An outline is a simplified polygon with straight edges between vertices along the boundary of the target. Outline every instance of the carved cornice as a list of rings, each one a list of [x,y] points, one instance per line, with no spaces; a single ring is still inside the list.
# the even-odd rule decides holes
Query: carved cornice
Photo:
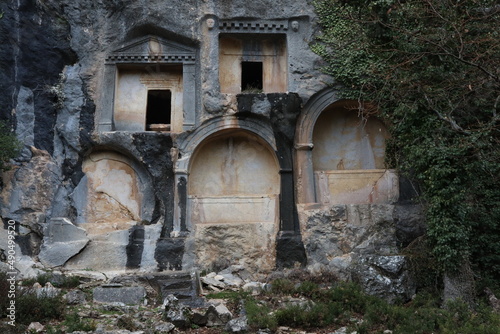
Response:
[[[259,32],[287,32],[289,28],[288,25],[288,21],[275,20],[271,21],[237,20],[223,20],[219,22],[219,30],[222,32],[248,32],[252,33]]]
[[[131,63],[129,62],[138,63],[179,63],[194,62],[197,58],[193,55],[156,55],[132,54],[120,54],[116,55],[111,55],[106,58],[106,62],[119,63]]]
[[[196,60],[196,50],[192,48],[178,43],[153,36],[146,36],[121,46],[115,50],[106,58],[106,62],[108,63],[194,63]]]

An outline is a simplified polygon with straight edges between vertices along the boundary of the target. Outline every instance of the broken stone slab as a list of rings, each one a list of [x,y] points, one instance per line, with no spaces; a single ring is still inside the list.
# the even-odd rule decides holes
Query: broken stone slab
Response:
[[[37,333],[41,332],[45,330],[45,326],[38,322],[31,322],[27,329],[28,334],[29,333]]]
[[[210,327],[219,326],[223,326],[232,319],[232,314],[229,310],[224,304],[222,300],[212,300],[207,310],[206,314],[207,322],[206,326]]]
[[[163,323],[156,324],[154,328],[154,333],[159,333],[157,334],[164,333],[168,333],[172,332],[175,327],[176,326],[171,323],[167,322],[161,322]]]
[[[69,277],[77,277],[82,281],[88,282],[99,281],[106,281],[107,279],[106,275],[100,272],[95,271],[79,270],[73,270],[67,273],[68,278]]]
[[[164,311],[164,319],[168,322],[172,323],[176,327],[181,329],[188,328],[192,322],[190,321],[191,315],[191,309],[185,305],[180,303],[178,299],[174,295],[170,294],[165,298],[163,303]]]
[[[248,292],[249,292],[253,295],[258,295],[264,290],[266,285],[265,283],[257,282],[249,282],[242,286],[243,291]]]
[[[246,333],[248,330],[248,320],[246,316],[242,316],[231,320],[226,324],[225,329],[227,332],[232,333]]]
[[[192,313],[191,320],[193,324],[200,326],[206,326],[207,322],[207,318],[206,313],[207,309],[205,308],[194,308],[196,309],[192,309]]]
[[[201,278],[202,283],[210,287],[210,286],[214,286],[214,287],[223,289],[226,288],[226,284],[223,282],[214,278],[204,277]]]
[[[44,229],[44,239],[40,250],[39,257],[40,262],[45,266],[50,267],[55,267],[64,265],[68,260],[77,254],[89,243],[89,239],[85,230],[76,226],[66,218],[52,218]]]
[[[145,287],[113,287],[115,286],[108,287],[102,286],[94,289],[93,292],[93,298],[94,302],[105,303],[122,303],[126,305],[136,305],[142,303],[142,302],[146,295]]]
[[[227,285],[233,287],[238,287],[242,286],[245,282],[240,278],[239,277],[232,274],[219,274],[221,275],[218,275],[222,277],[222,281]]]
[[[57,296],[61,293],[61,289],[57,288],[56,288],[49,282],[47,282],[44,287],[36,288],[35,287],[35,291],[37,298],[53,298]]]

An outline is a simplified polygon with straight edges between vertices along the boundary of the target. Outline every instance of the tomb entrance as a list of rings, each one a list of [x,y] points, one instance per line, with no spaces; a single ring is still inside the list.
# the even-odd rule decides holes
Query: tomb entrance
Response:
[[[205,267],[215,266],[222,261],[228,264],[241,264],[264,270],[273,268],[275,264],[275,241],[279,223],[280,168],[274,152],[266,142],[253,133],[242,130],[226,130],[215,134],[204,140],[194,152],[189,171],[188,196],[188,214],[194,233],[196,258],[199,265]]]

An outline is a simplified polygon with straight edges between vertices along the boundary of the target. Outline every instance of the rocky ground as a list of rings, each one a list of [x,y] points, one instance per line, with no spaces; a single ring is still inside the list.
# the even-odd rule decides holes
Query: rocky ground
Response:
[[[123,334],[197,333],[201,334],[230,333],[285,334],[353,334],[430,333],[497,334],[500,329],[500,308],[495,294],[489,289],[483,301],[476,304],[474,311],[459,303],[443,305],[440,296],[423,292],[410,300],[391,304],[378,297],[366,295],[356,284],[339,282],[332,274],[324,273],[313,275],[302,269],[292,269],[259,276],[260,280],[253,280],[243,267],[231,266],[225,270],[186,277],[195,277],[186,284],[180,273],[170,274],[121,275],[109,279],[101,273],[89,271],[66,273],[52,273],[29,280],[20,281],[16,298],[16,327],[7,325],[7,318],[0,322],[0,333],[35,333],[58,334],[68,333]],[[195,283],[197,288],[194,294],[180,287]],[[6,303],[3,285],[0,292],[3,296],[0,303]]]
[[[60,274],[51,275],[54,284],[48,281],[42,286],[39,282],[48,276],[42,278],[31,284],[33,280],[21,282],[19,295],[30,293],[36,294],[39,298],[61,298],[65,308],[64,315],[57,319],[45,319],[24,325],[19,324],[17,328],[2,327],[2,330],[9,330],[13,333],[89,333],[116,334],[198,333],[202,334],[221,333],[277,333],[281,334],[294,333],[348,333],[346,327],[335,326],[305,331],[295,328],[282,326],[277,328],[256,328],[249,323],[242,298],[249,295],[255,301],[276,308],[285,305],[307,305],[307,298],[290,295],[271,296],[269,292],[271,284],[250,280],[244,270],[236,267],[225,271],[208,273],[200,278],[200,290],[195,298],[181,303],[173,294],[162,297],[150,286],[144,289],[144,298],[139,298],[135,306],[117,301],[105,301],[101,299],[122,300],[133,304],[134,296],[143,286],[129,287],[115,283],[116,279],[102,281],[102,274],[89,271],[77,273],[70,280],[74,283],[74,287],[57,288],[61,281]],[[277,272],[265,278],[268,282],[285,277],[297,282],[306,279],[307,273],[299,271]],[[314,278],[321,284],[327,283],[332,277],[323,276]],[[104,297],[100,291],[103,287],[115,292]],[[360,320],[352,318],[353,323]],[[121,296],[119,291],[125,292]],[[70,281],[65,277],[66,283]]]

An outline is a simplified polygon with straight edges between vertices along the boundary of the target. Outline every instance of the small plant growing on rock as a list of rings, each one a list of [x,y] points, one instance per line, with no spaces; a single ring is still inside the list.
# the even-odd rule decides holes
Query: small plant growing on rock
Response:
[[[4,121],[0,121],[0,171],[8,169],[6,163],[11,159],[16,157],[20,152],[22,147],[22,143],[18,140],[14,133],[10,129],[10,128]]]
[[[96,329],[96,325],[94,321],[81,319],[77,313],[76,312],[71,314],[67,315],[65,321],[63,322],[64,326],[65,324],[66,332],[70,333],[76,331],[85,331],[83,332],[93,331]]]

